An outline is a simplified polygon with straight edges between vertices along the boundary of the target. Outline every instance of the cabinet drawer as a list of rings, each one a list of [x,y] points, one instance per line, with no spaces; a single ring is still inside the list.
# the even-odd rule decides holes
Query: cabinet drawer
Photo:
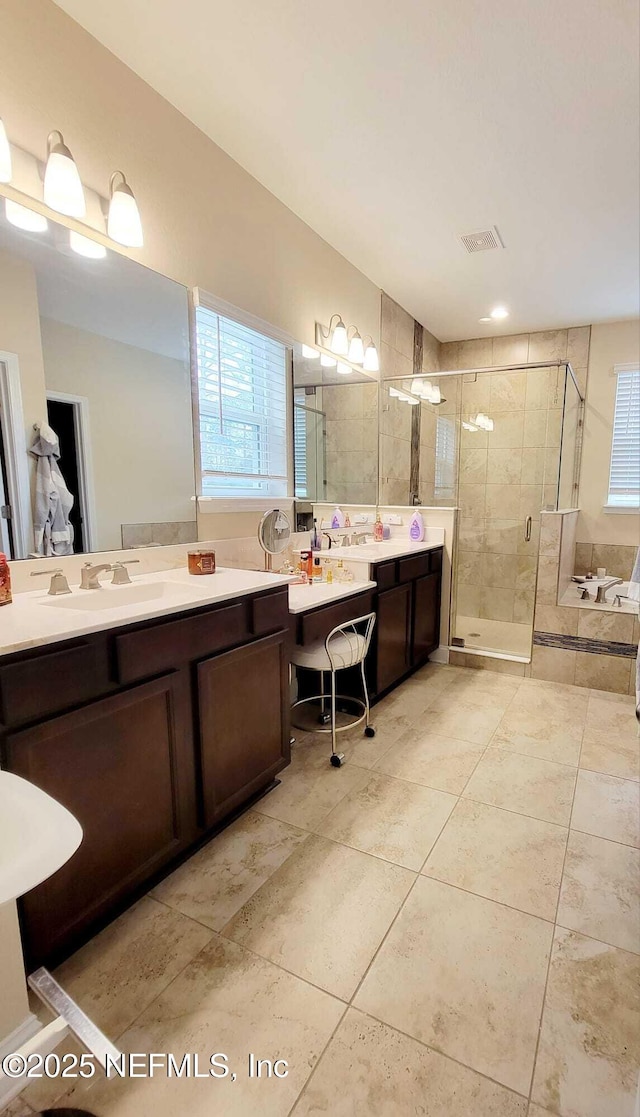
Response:
[[[397,569],[398,565],[396,560],[380,563],[375,565],[373,578],[381,591],[392,587],[396,585],[398,581]]]
[[[398,579],[400,584],[414,580],[429,573],[429,568],[430,554],[427,552],[420,554],[400,559],[398,563]]]
[[[248,622],[248,602],[244,602],[186,618],[145,628],[116,637],[115,641],[118,682],[129,683],[173,669],[178,665],[201,658],[249,639],[251,635]]]
[[[334,627],[364,615],[372,611],[372,595],[369,591],[348,598],[335,604],[299,616],[297,644],[302,645],[308,645],[325,638]]]
[[[289,622],[288,599],[288,591],[286,587],[277,593],[270,593],[254,599],[251,604],[252,610],[252,633],[257,636],[268,634],[288,627]]]
[[[83,703],[101,695],[109,689],[108,666],[105,641],[86,641],[62,648],[58,646],[47,652],[41,652],[36,656],[0,667],[0,700],[4,725],[12,725],[42,719],[48,715]]]

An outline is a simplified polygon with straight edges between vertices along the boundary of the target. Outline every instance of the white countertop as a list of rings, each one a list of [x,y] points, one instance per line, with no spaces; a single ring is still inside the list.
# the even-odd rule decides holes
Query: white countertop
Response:
[[[111,587],[108,574],[100,590],[81,590],[75,585],[70,595],[49,596],[46,589],[15,594],[12,603],[0,608],[0,656],[138,622],[176,614],[200,606],[214,604],[290,583],[289,576],[247,570],[219,568],[213,575],[190,575],[186,569],[180,568],[132,577],[132,585]],[[88,609],[84,603],[97,596],[101,605],[120,599],[125,603],[112,608]],[[135,589],[151,594],[159,587],[159,596],[136,602],[126,601]]]
[[[362,544],[358,546],[334,547],[330,551],[322,552],[323,556],[328,556],[336,559],[341,558],[347,560],[351,563],[356,561],[370,565],[392,559],[436,549],[443,546],[443,540],[415,542],[408,539],[390,539],[380,542]]]
[[[321,582],[293,585],[289,585],[289,611],[293,614],[299,614],[367,590],[376,589],[376,583],[372,581],[359,581],[355,581],[342,583],[336,582],[331,583]]]

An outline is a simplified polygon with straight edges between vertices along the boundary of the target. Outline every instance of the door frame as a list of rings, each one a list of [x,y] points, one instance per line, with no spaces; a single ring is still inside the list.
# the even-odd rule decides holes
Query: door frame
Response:
[[[46,389],[46,400],[68,404],[73,407],[74,427],[76,443],[76,455],[78,468],[79,488],[77,499],[82,517],[84,553],[96,550],[96,538],[97,530],[95,496],[93,480],[93,467],[91,445],[88,397]]]
[[[6,497],[11,507],[13,544],[16,553],[12,558],[27,558],[33,549],[30,475],[18,356],[12,352],[0,350],[0,415],[5,455],[6,475],[5,479]]]

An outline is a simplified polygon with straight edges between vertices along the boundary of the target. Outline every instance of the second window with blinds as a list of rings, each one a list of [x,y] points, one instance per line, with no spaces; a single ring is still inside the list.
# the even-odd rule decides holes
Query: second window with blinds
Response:
[[[283,342],[207,306],[198,305],[195,310],[197,358],[201,491],[202,496],[238,499],[287,496],[287,386],[289,378],[290,352]]]

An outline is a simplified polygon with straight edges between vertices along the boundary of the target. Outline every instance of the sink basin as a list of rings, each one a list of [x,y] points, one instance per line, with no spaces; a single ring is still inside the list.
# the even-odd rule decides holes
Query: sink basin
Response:
[[[39,603],[45,606],[58,609],[88,612],[97,612],[164,599],[169,603],[173,600],[187,601],[192,595],[192,588],[177,583],[165,582],[151,582],[117,587],[102,587],[98,590],[74,591],[69,595],[48,597]]]

